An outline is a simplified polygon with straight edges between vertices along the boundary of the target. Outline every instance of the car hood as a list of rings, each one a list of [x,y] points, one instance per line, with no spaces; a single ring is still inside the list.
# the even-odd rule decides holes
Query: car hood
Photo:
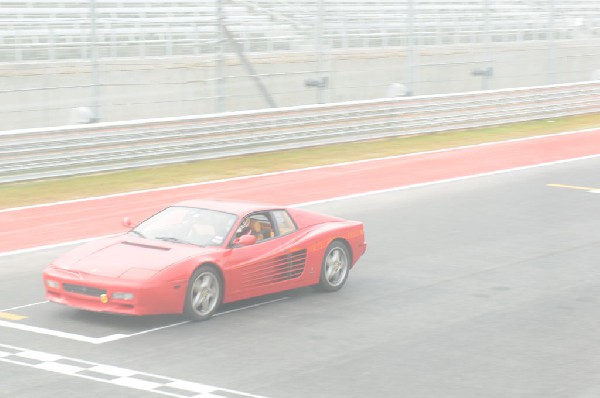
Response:
[[[53,262],[53,267],[79,273],[111,278],[138,279],[145,279],[170,266],[191,257],[214,251],[216,248],[206,248],[190,245],[179,244],[143,239],[126,235],[113,238],[103,239],[80,246],[66,253]]]

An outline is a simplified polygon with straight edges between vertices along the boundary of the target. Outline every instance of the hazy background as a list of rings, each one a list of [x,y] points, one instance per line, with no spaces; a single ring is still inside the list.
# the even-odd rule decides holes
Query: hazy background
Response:
[[[36,0],[0,1],[0,130],[51,126],[94,121],[115,121],[259,109],[413,95],[422,95],[578,82],[600,78],[600,3],[596,0],[248,0],[126,0]]]

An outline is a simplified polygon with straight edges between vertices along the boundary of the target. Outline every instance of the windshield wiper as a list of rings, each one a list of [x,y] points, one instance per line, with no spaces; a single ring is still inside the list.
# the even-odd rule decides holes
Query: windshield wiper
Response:
[[[145,238],[145,236],[141,233],[135,230],[133,230],[129,231],[129,232],[137,235],[142,238]]]
[[[180,239],[173,237],[156,237],[155,239],[171,242],[178,243],[187,244],[191,244],[191,242],[190,242]]]

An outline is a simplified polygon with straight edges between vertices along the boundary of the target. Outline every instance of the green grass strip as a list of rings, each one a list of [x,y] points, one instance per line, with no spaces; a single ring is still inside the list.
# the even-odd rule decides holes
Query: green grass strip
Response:
[[[600,127],[600,112],[584,115],[511,124],[483,128],[453,131],[441,133],[339,144],[210,160],[156,167],[65,178],[6,184],[0,185],[0,209],[139,190],[243,176],[351,161],[427,151],[490,142],[591,128]]]

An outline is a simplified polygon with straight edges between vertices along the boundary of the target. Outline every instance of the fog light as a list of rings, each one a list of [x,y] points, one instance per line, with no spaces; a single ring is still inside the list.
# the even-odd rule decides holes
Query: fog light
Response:
[[[132,300],[134,299],[134,295],[133,293],[119,292],[113,292],[111,296],[113,300]]]
[[[46,282],[47,286],[51,288],[58,289],[59,287],[59,283],[55,281],[51,280],[47,280]]]

